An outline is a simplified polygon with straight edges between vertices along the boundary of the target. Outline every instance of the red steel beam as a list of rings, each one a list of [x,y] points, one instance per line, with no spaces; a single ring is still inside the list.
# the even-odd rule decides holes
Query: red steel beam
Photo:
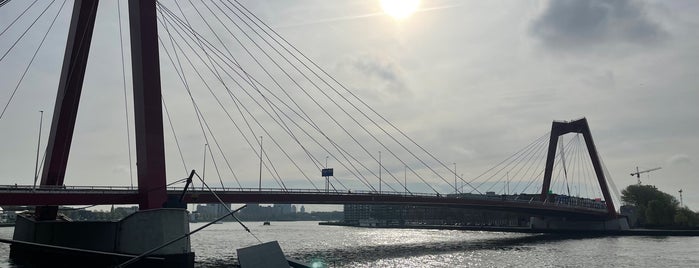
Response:
[[[129,13],[133,80],[135,131],[137,157],[137,165],[139,200],[138,204],[140,210],[159,208],[166,202],[167,196],[165,187],[166,179],[161,98],[161,85],[159,63],[158,38],[156,4],[156,0],[129,0]]]
[[[50,193],[13,192],[12,192],[10,193],[4,193],[0,195],[0,205],[7,206],[46,206],[71,205],[109,205],[114,204],[118,205],[133,204],[138,204],[138,195],[135,193],[101,193],[97,192],[93,193]]]
[[[72,139],[87,62],[98,4],[99,0],[75,0],[73,8],[73,12],[70,24],[56,101],[42,176],[40,185],[63,185]],[[46,207],[37,207],[36,214],[38,220],[54,220],[57,214],[57,206],[48,206]]]

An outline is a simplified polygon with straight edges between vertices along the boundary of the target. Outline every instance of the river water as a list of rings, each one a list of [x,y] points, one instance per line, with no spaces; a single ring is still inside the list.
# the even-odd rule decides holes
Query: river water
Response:
[[[246,222],[253,232],[261,241],[277,240],[287,255],[309,263],[323,263],[327,267],[561,267],[699,267],[699,237],[581,237],[472,231],[391,229],[376,229],[319,225],[315,222],[271,222],[271,226],[263,226],[261,222]],[[215,224],[193,236],[191,242],[196,254],[197,267],[229,267],[234,263],[235,249],[255,244],[258,240],[248,234],[236,223],[227,222],[222,224]],[[0,267],[14,267],[8,259],[9,249],[8,245],[0,244]],[[0,228],[0,238],[12,238],[12,228]],[[193,230],[203,224],[194,223],[189,227]]]

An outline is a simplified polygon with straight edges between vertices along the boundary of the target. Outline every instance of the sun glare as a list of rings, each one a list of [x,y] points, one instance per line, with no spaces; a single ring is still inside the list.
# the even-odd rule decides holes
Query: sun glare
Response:
[[[380,0],[381,8],[382,6],[383,11],[395,19],[399,20],[404,19],[408,17],[414,13],[418,8],[421,0]]]

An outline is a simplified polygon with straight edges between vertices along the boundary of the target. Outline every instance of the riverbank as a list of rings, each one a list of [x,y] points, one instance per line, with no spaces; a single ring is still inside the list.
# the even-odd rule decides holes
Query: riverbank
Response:
[[[699,236],[699,230],[677,230],[655,229],[640,229],[618,230],[554,230],[532,229],[528,227],[510,227],[488,226],[460,226],[456,225],[452,226],[446,225],[419,225],[397,226],[374,226],[370,227],[353,225],[340,222],[319,222],[319,225],[342,226],[365,228],[396,229],[423,229],[446,230],[482,231],[493,232],[531,233],[565,234],[570,235],[595,236]]]

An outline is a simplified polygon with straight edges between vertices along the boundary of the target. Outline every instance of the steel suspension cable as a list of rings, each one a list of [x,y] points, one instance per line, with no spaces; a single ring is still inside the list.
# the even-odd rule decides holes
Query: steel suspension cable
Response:
[[[551,186],[550,189],[556,186],[556,182],[561,180],[560,179],[560,174],[563,170],[564,169],[560,168],[560,164],[564,161],[563,156],[563,154],[557,154],[556,157],[559,160],[554,162],[553,170],[555,171],[558,166],[558,173],[556,176],[552,176]],[[559,147],[563,148],[563,153],[567,152],[571,150],[573,140],[572,139],[568,142],[557,147]],[[558,187],[562,190],[558,192],[563,192],[564,186],[565,186],[563,182]]]
[[[400,183],[401,182],[397,180],[397,177],[396,179],[394,175],[393,178],[394,176],[394,180],[398,181],[399,185]],[[392,188],[391,186],[390,188]],[[195,33],[196,35],[196,32]]]
[[[244,12],[240,11],[268,35],[276,42],[279,43],[277,39],[271,36],[263,27],[259,26],[255,20],[252,20],[247,14],[251,15],[284,42],[319,70],[361,103],[403,136],[440,164],[446,169],[452,171],[449,167],[421,146],[394,125],[353,93],[346,87],[298,49],[253,13],[246,8],[246,7],[236,0],[236,3],[246,11]],[[320,76],[294,54],[289,51],[287,47],[282,45],[282,47],[301,63],[317,77],[319,78],[334,91],[354,107],[359,112],[369,119],[373,123],[393,139],[392,135],[388,134],[382,127],[375,122],[362,111],[346,99],[344,95],[340,94],[335,87],[330,86],[328,82],[320,77]],[[421,159],[417,157],[400,143],[400,144],[423,164],[444,181],[448,183],[442,176],[434,171],[430,166],[425,164]],[[477,192],[481,193],[467,181],[454,173],[458,177]],[[233,5],[239,10],[238,6]],[[412,168],[408,168],[413,172]]]
[[[197,103],[191,97],[190,99],[192,102],[195,109],[195,113],[197,113],[197,117],[201,123],[203,122],[202,126],[201,127],[202,130],[204,135],[206,136],[203,125],[206,125],[206,127],[214,140],[215,143],[219,149],[220,150],[221,150],[220,146],[218,142],[213,135],[213,133],[206,122],[205,118],[203,118],[203,115],[196,104]],[[163,45],[163,48],[174,67],[176,67],[175,63],[170,54],[168,49]],[[179,71],[175,70],[183,83],[185,83],[186,80],[181,76]],[[232,170],[224,153],[224,160],[225,158],[231,172]],[[237,177],[234,177],[239,186],[242,188],[242,186],[237,178]],[[161,38],[161,44],[164,44]],[[279,187],[283,187],[281,183]],[[234,175],[235,176],[235,173],[233,173]],[[184,72],[184,70],[181,71]]]
[[[10,28],[14,25],[14,23],[20,19],[38,0],[35,0],[25,9],[4,29],[0,32],[0,36],[1,36]],[[10,1],[5,2],[6,3]]]
[[[574,190],[578,191],[574,194],[577,198],[581,195],[579,194],[581,185],[580,183],[580,179],[578,175],[579,172],[578,161],[581,149],[579,137],[580,133],[577,133],[574,139],[576,144],[575,150],[573,151],[571,156],[569,156],[569,163],[571,163],[569,170],[569,174],[571,175],[571,179],[573,183]]]
[[[579,152],[583,149],[579,137],[580,133],[576,133],[575,137],[571,138],[575,140],[576,146],[574,151],[569,156],[568,160],[569,166],[568,173],[570,177],[570,182],[572,186],[573,196],[580,197],[579,191],[580,193],[581,181],[578,175],[580,169],[578,165],[577,161],[580,157],[581,153]]]
[[[3,0],[1,1],[0,2],[0,8],[4,6],[5,5],[11,1],[9,0]]]
[[[204,5],[226,30],[240,46],[274,83],[289,99],[305,117],[311,119],[302,108],[298,104],[287,92],[268,70],[264,66],[252,53],[242,42],[218,16],[204,1],[203,3]],[[274,63],[277,64],[256,42],[246,34],[246,35],[255,45],[261,51]],[[224,12],[224,14],[240,31],[244,33],[242,29],[232,18],[228,16]],[[300,87],[298,83],[286,73],[285,73],[290,80]],[[216,33],[212,29],[212,31],[219,41],[222,42]],[[232,57],[232,53],[228,50],[227,46],[223,45],[223,46]],[[212,3],[220,10],[222,9],[214,2]],[[195,5],[193,5],[196,11],[201,15]],[[202,15],[202,19],[209,25],[205,18]],[[250,79],[250,75],[246,72],[246,76]],[[314,127],[318,128],[312,120],[311,121],[314,125]],[[283,69],[277,65],[282,71]],[[252,87],[256,84],[252,83]]]
[[[272,170],[267,169],[271,172],[271,173],[273,177],[282,188],[286,189],[282,180],[281,177],[276,170],[272,161],[270,160],[268,155],[264,155],[268,158],[269,164],[272,168]],[[203,78],[197,71],[197,75],[202,79],[209,90],[219,103],[220,105],[220,102]],[[191,61],[186,55],[187,54],[183,54],[187,59],[187,60],[196,72],[196,68]],[[170,36],[171,42],[175,43],[172,37],[168,29],[168,35]],[[197,39],[196,41],[199,46],[201,46],[201,40]],[[191,27],[188,22],[189,21],[185,21],[187,27]],[[206,57],[210,60],[211,63],[211,59],[207,53]],[[198,57],[203,61],[203,60],[199,55]],[[162,15],[162,10],[159,10],[161,13]],[[181,12],[181,9],[178,4],[178,6],[179,7]],[[216,73],[215,69],[213,72]],[[200,115],[203,117],[203,114]],[[274,177],[275,175],[276,173],[276,177]],[[184,53],[183,49],[182,52]],[[206,64],[205,61],[204,64]],[[198,112],[201,113],[201,111]],[[181,46],[180,49],[181,51]],[[198,106],[197,109],[198,111]]]
[[[209,129],[209,133],[211,134],[220,150],[222,151],[220,148],[220,146],[213,135],[213,133],[208,125],[208,124],[205,119],[206,118],[202,118],[205,126],[206,124],[207,129]],[[196,74],[201,78],[199,79],[203,79],[203,78],[196,68],[193,67],[191,60],[190,61],[186,55],[187,54],[183,54],[190,64],[194,69]],[[272,173],[272,169],[271,171],[265,162],[265,168],[266,166],[271,175],[272,174],[274,178],[280,186],[280,187],[284,187],[282,183],[281,185],[280,183],[277,178],[278,177],[274,177],[274,173]],[[254,150],[254,146],[248,141],[248,143],[253,150],[253,151],[257,152]],[[203,80],[207,88],[211,89],[210,88],[207,83]],[[197,109],[198,113],[200,112],[197,105]],[[181,48],[180,46],[180,50],[183,51]],[[220,102],[219,100],[219,104],[222,105]],[[229,162],[226,159],[227,163]],[[229,166],[230,169],[230,164],[228,164]],[[167,50],[166,48],[164,49]],[[165,52],[168,53],[167,51]],[[230,114],[229,117],[230,119]],[[238,129],[240,130],[239,127]],[[246,140],[247,142],[247,137]],[[177,46],[179,46],[178,44]],[[232,118],[231,119],[232,121]],[[237,125],[236,126],[237,128]],[[258,143],[259,145],[259,142]],[[225,154],[224,155],[225,157]],[[271,163],[271,160],[270,161]]]
[[[214,35],[221,45],[228,53],[234,61],[236,65],[239,65],[237,61],[231,52],[219,36],[199,10],[190,0],[189,2],[192,6],[199,16],[205,23],[209,29]],[[293,138],[302,148],[302,149],[315,165],[318,170],[320,166],[320,162],[310,154],[310,153],[294,136]],[[230,32],[226,25],[213,13],[206,3],[207,2],[202,2],[207,9],[212,12],[212,13],[217,20]],[[216,70],[212,62],[212,67],[213,67],[217,77],[225,87],[226,85],[223,81],[220,75]],[[246,72],[246,76],[248,76],[248,80],[250,80],[250,76]],[[285,126],[292,135],[291,130]],[[283,120],[279,117],[281,122],[283,123]],[[252,82],[251,85],[256,86]],[[183,15],[186,21],[186,16]],[[208,58],[208,53],[204,51],[207,55]]]
[[[20,36],[0,58],[0,62],[5,58],[12,49],[16,46],[19,41],[21,41],[26,34],[30,29],[32,29],[35,24],[44,14],[53,4],[56,0],[52,0],[43,10],[30,25]]]
[[[373,158],[373,156],[358,141],[338,122],[326,111],[327,110],[311,96],[305,90],[296,80],[292,78],[290,74],[284,70],[281,66],[250,37],[234,20],[224,13],[229,19],[240,31],[244,33],[253,44],[264,54],[300,89],[323,111],[329,118],[349,136],[361,147],[365,150],[365,152]],[[292,65],[292,66],[317,88],[320,90],[317,85],[310,80],[307,76],[298,70],[298,68]],[[287,96],[291,99],[291,97],[286,92],[276,81],[273,77],[272,78]],[[393,177],[395,181],[402,185],[396,177],[392,175],[390,171],[386,169],[387,172]],[[255,60],[265,71],[271,78],[271,76],[261,64],[255,58]],[[369,134],[372,135],[372,134],[364,129],[364,127],[353,118],[352,119]],[[275,49],[279,55],[283,57],[287,62],[291,64],[288,59],[279,53],[279,51]],[[245,48],[243,44],[234,36],[235,39],[238,40],[239,44]],[[255,57],[246,49],[245,49],[253,59]],[[318,128],[317,125],[313,124],[314,128]],[[347,112],[344,113],[351,117]],[[264,38],[263,41],[268,42]],[[235,15],[240,19],[240,16]],[[292,102],[296,103],[295,102],[292,98]],[[386,149],[390,151],[387,147]],[[336,103],[335,104],[339,106],[340,106]],[[302,111],[302,113],[306,113]]]
[[[501,162],[494,167],[486,171],[487,172],[491,171],[493,168],[497,168],[507,161],[509,161],[501,167],[492,175],[487,179],[476,186],[476,188],[479,188],[492,179],[496,175],[506,168],[512,163],[516,161],[525,153],[536,147],[538,144],[546,141],[545,138],[546,134],[537,139],[506,159],[506,160]],[[484,173],[471,180],[472,182],[481,177]]]
[[[230,29],[215,13],[205,2],[204,5],[226,30],[246,52],[257,64],[274,83],[287,97],[296,107],[309,121],[315,129],[319,130],[320,128],[302,108],[298,104],[288,93],[281,85],[271,74],[252,54],[242,43],[237,37]],[[261,51],[280,69],[284,71],[264,50],[248,35],[246,33],[246,37],[254,43],[257,48]],[[221,11],[241,32],[245,33],[243,29],[229,16],[227,15],[219,5],[213,2],[217,9]],[[287,73],[285,71],[285,75],[298,87],[303,90],[302,86],[294,79]],[[241,19],[240,17],[237,18]]]
[[[233,211],[227,206],[225,206],[225,204],[221,199],[206,183],[197,173],[193,173],[201,180],[202,183],[209,191],[219,202],[219,203],[224,205],[224,207],[228,210],[230,214],[248,233],[260,243],[262,243],[262,241],[254,234],[251,231],[248,227],[244,225],[240,219],[238,219],[234,214],[233,216]]]
[[[526,168],[524,175],[526,175],[529,170],[532,166],[533,161],[532,160],[545,148],[543,141],[542,143],[538,145],[535,149],[530,151],[528,155],[527,159],[523,159],[523,162],[527,164],[522,165],[512,176],[512,177],[517,178],[522,171]],[[522,180],[518,180],[513,189],[516,190],[519,185],[521,181]]]
[[[163,41],[158,37],[161,45],[165,51],[172,64],[175,71],[183,84],[186,90],[190,97],[190,100],[193,106],[194,110],[196,116],[205,141],[208,145],[208,139],[205,132],[201,122],[197,108],[189,89],[189,85],[178,55],[175,50],[175,57],[177,61],[177,65],[170,55],[167,50]],[[169,30],[166,25],[163,25],[164,29],[165,29],[169,37]],[[171,43],[174,49],[174,44],[171,37],[170,39]],[[182,158],[183,162],[185,162],[183,156]],[[160,97],[163,99],[164,103],[164,97]],[[187,170],[185,166],[185,173]],[[179,65],[179,69],[177,68]],[[174,133],[174,127],[173,130]]]
[[[177,136],[175,132],[174,126],[172,123],[172,121],[164,98],[161,97],[161,101],[163,105],[165,111],[166,117],[172,132],[176,146],[178,150],[179,155],[186,173],[187,173],[188,170],[183,155]]]
[[[232,93],[232,92],[229,91],[229,93],[233,98],[234,96]],[[240,75],[236,70],[236,74],[238,74],[240,77]],[[253,98],[252,98],[253,100],[255,99]],[[233,69],[234,70],[235,72],[235,69]],[[176,17],[175,19],[177,19]],[[229,75],[230,77],[230,74]],[[244,78],[244,80],[245,80],[245,79]],[[236,81],[236,83],[237,83],[237,82]],[[247,95],[247,92],[246,93]],[[263,94],[263,96],[264,96],[264,95]],[[242,104],[242,103],[241,102],[241,104]],[[259,106],[259,103],[258,104]],[[260,107],[261,107],[261,106],[260,105]],[[264,110],[264,109],[263,108],[263,110]],[[249,114],[249,111],[248,112]],[[273,118],[273,117],[272,116],[272,118]],[[293,121],[292,120],[292,122],[293,122]]]
[[[235,64],[239,66],[238,62],[223,41],[212,27],[210,23],[206,19],[195,5],[190,1],[189,1],[192,6],[197,13],[200,17],[205,23],[209,29],[214,35],[221,45],[226,51],[233,60]],[[316,166],[318,170],[320,167],[320,162],[300,143],[296,137],[292,137]],[[232,34],[232,33],[225,23],[223,23],[219,17],[210,9],[206,2],[201,2],[214,16],[221,24],[234,38],[239,44],[240,42],[236,36]],[[283,123],[285,128],[287,128],[288,132],[293,136],[293,134],[286,124],[284,122],[279,116],[279,121]],[[250,81],[252,81],[250,76],[246,71],[247,80],[254,88],[255,84]],[[222,80],[220,76],[217,71],[216,75],[219,80],[225,85]],[[270,78],[280,87],[281,87],[276,81],[273,76],[270,75]],[[260,63],[260,66],[265,72],[269,74],[264,67]],[[300,109],[300,108],[293,99],[291,99],[294,104]],[[258,91],[260,89],[255,89]]]
[[[196,112],[198,117],[197,117],[200,122],[203,121],[207,121],[203,117],[203,115],[196,104],[196,103],[191,94],[191,90],[190,92],[189,90],[190,98],[195,108],[195,112]],[[271,168],[269,167],[266,162],[264,165],[273,177],[280,187],[287,189],[281,181],[277,172],[277,177],[274,176],[276,172],[272,172],[274,171],[269,169]],[[202,80],[201,74],[194,67],[191,61],[187,56],[188,55],[184,54],[183,55],[193,68],[197,74]],[[173,44],[173,48],[176,44],[179,49],[184,52],[176,41],[172,40]],[[164,47],[165,51],[169,55],[168,49]],[[268,161],[271,163],[272,162],[268,157]],[[203,126],[202,125],[202,131],[205,131],[203,130]],[[169,35],[169,30],[168,33]],[[204,133],[206,136],[205,132]]]
[[[42,38],[39,45],[33,54],[27,66],[24,70],[18,82],[12,92],[8,100],[0,113],[0,120],[3,117],[17,92],[21,85],[26,75],[30,69],[39,51],[43,45],[49,33],[53,27],[57,18],[60,14],[64,5],[65,5],[66,1],[64,0],[58,10],[56,14],[50,24],[49,27]],[[52,1],[41,14],[37,19],[38,20],[44,13],[53,3]],[[20,37],[4,55],[7,55],[14,45],[22,38]],[[23,36],[31,27],[31,26],[21,35]],[[33,26],[36,21],[36,19],[32,25]]]
[[[589,150],[588,152],[586,148],[585,152],[587,153],[586,157],[587,161],[586,169],[588,181],[590,186],[590,198],[602,197],[601,187],[600,189],[598,178],[597,180],[597,175],[594,169],[591,158],[589,154]]]
[[[132,155],[131,147],[130,130],[129,115],[128,110],[127,89],[125,69],[124,52],[121,16],[120,1],[116,1],[118,18],[119,30],[120,57],[121,63],[124,98],[124,102],[126,125],[126,132],[128,153],[129,167],[129,171],[131,187],[133,187],[133,178]]]
[[[212,163],[217,174],[217,176],[221,185],[222,189],[224,190],[226,189],[222,180],[222,177],[217,164],[215,160],[215,158],[213,154],[213,151],[209,149],[209,154],[211,157]],[[208,144],[205,146],[209,146]]]
[[[621,205],[621,199],[620,201],[621,195],[612,178],[611,179],[611,175],[607,169],[602,157],[601,157],[598,152],[598,158],[600,159],[600,163],[602,167],[603,172],[605,175],[606,182],[608,182],[608,185],[611,186],[611,191],[610,195],[615,202],[615,204]]]
[[[563,150],[562,146],[561,149],[561,158],[562,168],[564,175],[564,176],[565,181],[564,181],[567,191],[569,197],[570,195],[570,189],[568,179],[568,175],[566,162],[565,153]],[[563,136],[559,136],[559,138],[562,142],[563,140]]]
[[[536,168],[534,168],[527,172],[527,174],[530,179],[528,182],[521,191],[521,192],[526,193],[526,191],[529,187],[531,185],[535,182],[541,182],[541,175],[542,173]],[[543,148],[545,148],[538,153],[536,162],[532,163],[532,167],[541,167],[545,165],[545,161],[546,157],[545,156],[547,151],[545,145]]]
[[[538,162],[540,162],[542,158],[541,156],[546,150],[546,145],[545,147],[543,143],[542,145],[540,145],[535,154],[528,160],[529,164],[522,177],[526,178],[529,177],[531,181],[531,178],[533,177],[533,173],[532,176],[529,175],[531,171],[536,171],[531,168],[538,166]],[[515,190],[519,188],[520,184],[524,181],[518,180],[514,187]]]
[[[213,134],[212,134],[212,138],[213,138],[217,147],[221,153],[231,173],[233,174],[234,178],[240,187],[242,188],[242,186],[231,166],[229,161],[223,151],[218,142]],[[178,143],[177,142],[179,152],[182,159],[184,165],[184,158],[182,157],[182,153]],[[211,131],[207,123],[207,128],[209,128],[209,132],[212,133]],[[250,143],[245,136],[245,138],[249,145]],[[233,121],[236,127],[238,128],[237,124]],[[226,112],[228,115],[230,119],[230,114]],[[171,120],[170,122],[171,126],[172,126]],[[185,166],[185,171],[187,170]],[[174,127],[173,130],[174,132]]]
[[[211,89],[210,88],[201,75],[194,66],[190,59],[188,57],[181,48],[177,42],[174,42],[177,46],[182,51],[185,58],[190,64],[195,71],[195,72],[205,84],[207,88]],[[274,168],[272,164],[272,170],[270,170],[266,162],[265,165],[270,173],[277,182],[279,186],[285,189],[287,189],[286,188],[283,183],[283,182],[280,183],[281,178],[280,177],[276,171],[273,172]],[[204,123],[209,128],[209,132],[210,132],[212,136],[213,134],[208,126],[204,117],[197,105],[195,104],[195,109],[197,113],[201,116],[201,119]],[[271,163],[272,162],[268,157],[268,161]],[[169,53],[165,47],[166,53],[168,53],[169,55]],[[277,177],[275,177],[275,172],[277,175]],[[194,102],[193,97],[192,100]]]
[[[531,146],[539,142],[540,139],[544,139],[549,134],[547,133],[536,139],[532,142],[515,153],[509,156],[508,157],[497,164],[470,180],[470,182],[473,182],[478,179],[487,174],[494,169],[498,168],[501,165],[517,155]],[[463,191],[463,187],[459,189]]]
[[[310,118],[296,102],[286,91],[283,91],[292,102],[301,112],[304,116],[299,115],[303,120],[307,122],[313,127],[319,131],[323,135],[325,135],[319,127],[312,121],[307,121],[311,119]],[[211,27],[210,25],[196,7],[196,6],[193,5],[198,14],[200,15],[211,31],[221,44],[226,50],[233,59],[236,64],[237,65],[238,65],[227,46],[226,46],[220,38]],[[227,26],[211,9],[204,1],[204,5],[221,24],[237,41],[242,47],[242,44]],[[354,166],[347,158],[343,152],[342,148],[338,148],[336,142],[335,144],[332,140],[328,139],[335,148],[339,150],[340,153],[346,161],[348,161],[353,168],[357,171],[359,171]],[[316,166],[316,168],[320,168],[319,167],[320,162],[316,159],[304,148],[302,144],[299,143],[299,144],[310,158],[312,158],[313,161]],[[267,72],[263,65],[261,65],[256,59],[256,61],[260,67],[264,70],[275,83],[279,87],[283,90],[283,89],[272,75]],[[327,151],[327,149],[326,149],[304,130],[297,123],[296,125],[299,129],[303,131],[312,139],[320,146],[324,148],[323,149]],[[344,188],[347,188],[341,183],[337,177],[333,177],[340,183]],[[295,122],[289,118],[286,114],[282,112],[293,124]],[[354,156],[350,155],[354,160],[360,164],[361,164]],[[252,80],[247,72],[245,73],[249,80]],[[272,95],[276,98],[281,101],[277,96],[272,93]],[[359,178],[361,182],[363,182],[366,186],[367,184],[360,178]],[[294,113],[298,114],[295,110],[291,109]],[[371,173],[371,169],[366,169],[369,170]],[[298,142],[297,138],[295,140]],[[256,84],[252,84],[253,86]]]
[[[208,137],[201,121],[205,121],[204,116],[199,109],[194,100],[190,90],[188,81],[184,75],[184,70],[181,64],[178,54],[174,51],[179,66],[182,73],[180,74],[168,52],[166,47],[163,47],[168,55],[173,64],[173,66],[180,77],[190,97],[192,103],[203,135],[206,143],[209,144]],[[212,136],[214,142],[219,150],[222,154],[231,172],[239,186],[239,187],[243,188],[239,181],[236,174],[233,171],[227,159],[223,153],[220,145],[211,131],[207,123],[207,128]],[[166,24],[162,23],[167,32],[170,37],[171,44],[174,50],[175,43],[171,36]],[[217,174],[219,171],[217,167]],[[161,43],[163,43],[161,39]]]
[[[282,184],[282,187],[285,188],[283,181],[272,161],[269,159],[269,155],[265,154],[265,156],[268,160],[272,169]],[[205,49],[204,51],[203,51],[206,57],[209,61],[213,69],[213,72],[216,77],[220,80],[220,76],[217,71],[210,56],[209,55]],[[184,17],[184,13],[182,10],[180,6],[176,1],[175,3],[182,14],[186,25],[186,27],[194,29],[193,28],[185,15]],[[201,47],[201,42],[202,42],[200,38],[196,38],[197,45]],[[212,94],[217,100],[218,102],[218,99],[214,93],[210,89],[207,84],[207,87]],[[277,116],[281,119],[278,115],[277,113]],[[194,68],[193,64],[192,67]],[[192,64],[191,61],[190,64]],[[202,80],[204,80],[203,77]]]
[[[517,163],[517,164],[507,171],[507,175],[508,179],[508,181],[510,177],[509,172],[513,170],[523,162],[525,162],[529,163],[532,158],[536,153],[544,148],[545,140],[546,139],[542,139],[541,143],[531,148],[526,154],[527,155],[521,154],[524,156]],[[530,165],[523,165],[511,176],[517,177],[524,167]]]
[[[236,13],[234,11],[234,14],[264,41],[271,48],[317,89],[321,93],[327,97],[332,102],[361,128],[378,143],[383,147],[405,166],[408,165],[382,142],[378,139],[360,123],[348,112],[332,98],[328,95],[314,82],[285,56],[276,48],[265,39],[252,27]],[[283,71],[289,78],[293,80],[296,85],[317,105],[323,107],[302,87],[277,63],[255,42],[252,38],[229,17],[230,20],[272,61]],[[372,158],[375,160],[377,159],[367,150],[340,124],[328,113],[325,109],[321,108],[328,117],[332,119],[335,124],[342,128],[345,133],[349,136]],[[399,185],[403,186],[400,180],[395,177],[390,170],[384,168],[389,174]],[[410,168],[412,172],[426,184],[436,192],[438,192],[418,174]],[[410,153],[410,151],[403,146],[404,149]],[[386,131],[383,132],[391,137]],[[388,187],[394,189],[389,184]],[[400,145],[402,146],[399,142],[395,141]],[[444,182],[448,182],[442,178]],[[376,126],[381,127],[374,123]]]
[[[523,159],[541,146],[546,140],[542,138],[539,142],[535,144],[531,144],[526,150],[520,152],[517,157],[514,158],[486,180],[480,183],[477,187],[480,188],[484,184],[488,182],[502,171],[509,167],[511,164],[516,162],[515,166],[507,171],[506,174],[501,176],[499,180],[492,183],[490,187],[485,191],[487,192],[491,190],[495,186],[501,182],[507,175],[509,178],[509,171],[515,168],[520,164],[522,159]]]
[[[579,177],[580,191],[580,196],[586,197],[590,198],[587,194],[587,189],[585,189],[586,191],[586,195],[582,195],[583,187],[587,188],[587,181],[588,181],[584,174],[585,162],[584,163],[585,151],[585,147],[581,146],[577,157],[577,167],[578,171],[577,176]],[[580,138],[581,134],[578,134],[577,138],[579,143],[581,143]]]
[[[236,69],[232,69],[236,72],[236,75],[237,73],[240,77],[240,73],[239,73],[236,71],[234,70]],[[228,93],[232,95],[232,93],[230,92]],[[175,20],[177,19],[176,17]],[[220,55],[219,56],[220,58]],[[254,101],[254,98],[253,99]]]
[[[552,168],[554,171],[555,169],[555,168],[560,161],[560,157],[556,157],[555,155],[554,160],[554,164]],[[542,169],[541,170],[536,177],[540,177],[544,174],[545,170],[545,169],[546,168]],[[543,184],[539,184],[535,191],[535,192],[539,192],[543,186]],[[552,180],[550,185],[554,185],[554,182],[553,182],[555,178],[553,175],[551,179]],[[527,187],[526,186],[525,191],[529,186],[528,184]],[[552,186],[548,187],[550,188],[554,187]],[[552,172],[553,174],[553,171]]]

